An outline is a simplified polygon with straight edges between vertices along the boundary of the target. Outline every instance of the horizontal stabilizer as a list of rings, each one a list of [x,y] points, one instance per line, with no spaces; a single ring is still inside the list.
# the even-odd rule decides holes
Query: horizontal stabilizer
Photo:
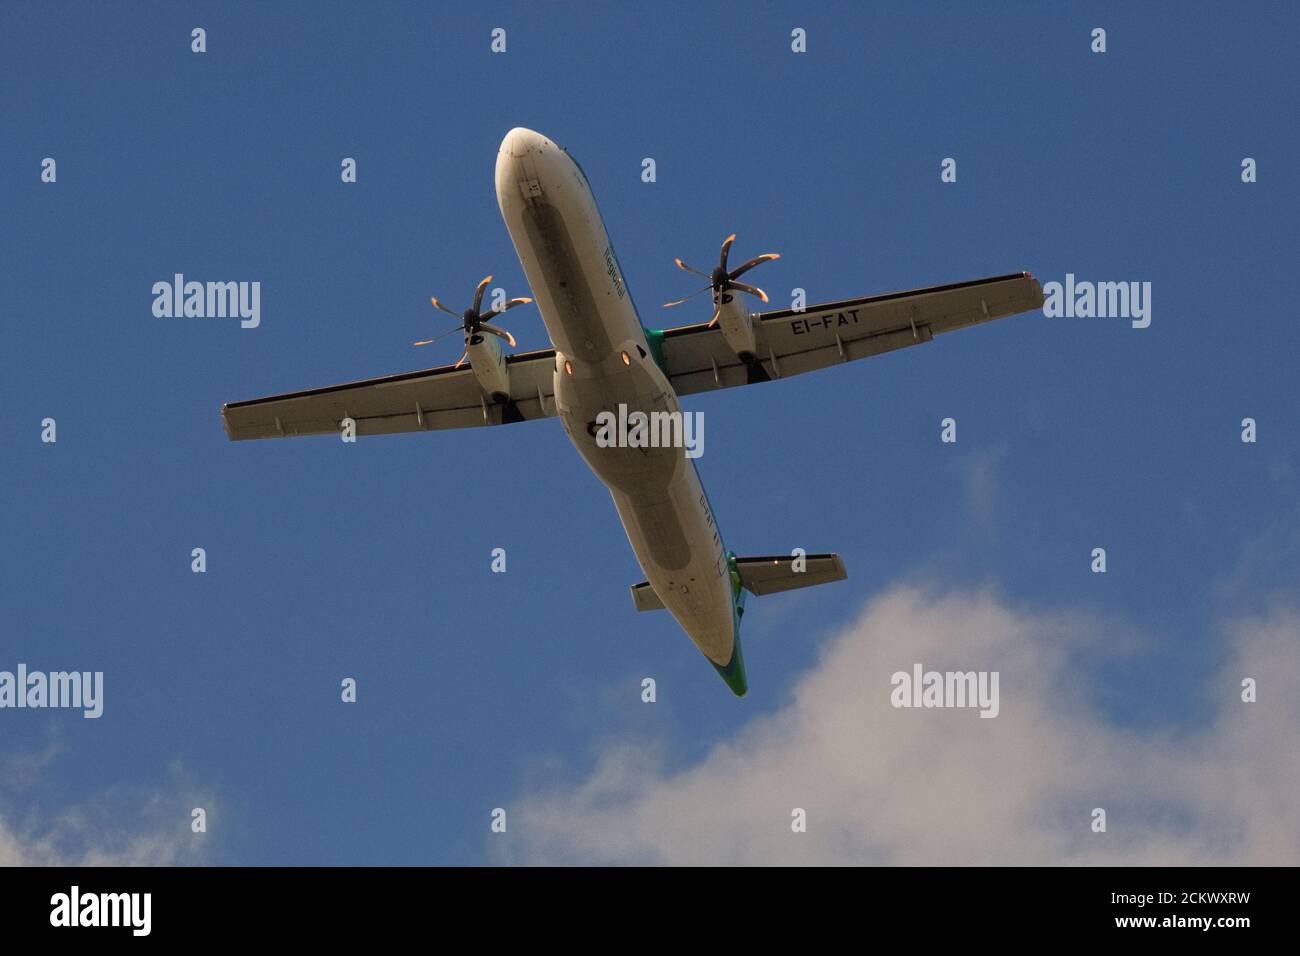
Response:
[[[736,567],[740,574],[742,586],[755,595],[764,595],[794,589],[808,587],[845,579],[847,575],[843,562],[838,554],[807,555],[801,559],[790,556],[736,557]]]
[[[823,584],[846,579],[847,575],[843,562],[838,554],[817,554],[796,558],[792,556],[770,556],[735,558],[735,568],[739,573],[743,588],[756,595],[763,595]],[[649,582],[644,581],[630,587],[636,611],[647,611],[664,609],[663,603]]]
[[[636,611],[647,611],[664,609],[664,605],[658,595],[648,581],[644,581],[631,587],[631,591]]]

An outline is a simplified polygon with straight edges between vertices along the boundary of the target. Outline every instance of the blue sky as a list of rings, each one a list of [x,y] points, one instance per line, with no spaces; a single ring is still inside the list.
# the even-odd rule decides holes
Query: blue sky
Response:
[[[1287,5],[819,5],[481,5],[470,14],[423,4],[6,4],[0,16],[5,321],[0,668],[104,670],[106,714],[0,711],[0,752],[40,770],[0,791],[3,827],[35,840],[61,812],[93,804],[129,822],[156,796],[187,839],[191,792],[213,805],[200,859],[224,863],[483,863],[498,858],[487,816],[543,785],[583,779],[612,744],[652,747],[672,767],[688,767],[784,709],[830,637],[898,583],[992,591],[1019,610],[1070,609],[1144,636],[1135,649],[1081,663],[1097,721],[1137,733],[1194,734],[1215,708],[1205,682],[1227,658],[1221,623],[1293,600],[1300,577],[1297,354],[1296,11]],[[515,125],[538,128],[582,161],[646,326],[703,319],[657,307],[695,287],[671,259],[705,263],[732,230],[738,255],[783,253],[755,276],[779,303],[797,286],[815,302],[1012,272],[1152,283],[1152,325],[1139,331],[1122,319],[1014,317],[881,357],[775,384],[687,399],[708,421],[700,472],[730,548],[740,553],[838,550],[850,571],[848,583],[752,601],[745,627],[750,696],[737,701],[668,616],[635,614],[626,587],[642,578],[609,499],[553,422],[342,443],[332,437],[230,444],[218,418],[222,402],[439,364],[459,353],[409,347],[445,327],[428,296],[462,306],[483,274],[519,295],[524,280],[492,192],[496,146]],[[192,279],[261,281],[262,324],[153,317],[151,286],[179,272]],[[511,326],[524,349],[548,344],[535,311],[521,309]],[[939,443],[939,420],[958,419],[957,445]],[[358,183],[340,183],[341,158],[357,158]],[[494,547],[508,549],[508,574],[489,573]],[[345,676],[359,681],[357,705],[338,701]],[[1089,552],[1107,549],[1108,573],[1089,573]],[[208,573],[190,573],[191,548],[206,548]],[[658,680],[658,703],[640,702],[642,677]],[[940,183],[942,158],[957,158],[958,182]],[[489,52],[492,28],[507,29],[507,53]],[[1106,28],[1108,52],[1091,54],[1089,32]],[[807,29],[808,53],[790,52],[792,28]],[[58,183],[40,182],[42,158],[57,159]],[[40,442],[42,418],[57,419],[58,443]],[[207,29],[207,54],[189,51],[194,26]],[[1245,416],[1258,420],[1258,443],[1239,441]],[[1257,160],[1259,182],[1241,183],[1242,158]],[[641,182],[642,158],[656,159],[657,183]]]

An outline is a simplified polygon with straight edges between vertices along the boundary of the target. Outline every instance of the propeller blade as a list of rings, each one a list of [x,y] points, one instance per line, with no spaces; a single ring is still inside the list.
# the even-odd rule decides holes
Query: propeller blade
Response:
[[[729,278],[733,280],[740,276],[762,262],[774,260],[780,258],[780,254],[772,253],[768,253],[756,257],[745,263],[729,274]]]
[[[729,250],[736,237],[734,232],[723,241],[721,249],[720,265],[723,271],[726,272]]]
[[[710,275],[683,262],[682,258],[676,258],[674,261],[678,267],[685,271],[698,275],[707,279],[711,279]]]
[[[507,331],[493,326],[486,323],[481,323],[478,327],[478,331],[495,335],[506,340],[511,347],[516,347],[517,343],[513,336]]]
[[[740,282],[731,281],[727,284],[731,287],[756,296],[765,303],[769,302],[768,297],[764,291],[757,287]]]
[[[455,364],[452,368],[459,368],[464,362],[468,356],[468,350],[466,349],[460,358]]]
[[[720,307],[715,310],[712,318],[706,327],[707,328],[711,328],[715,326],[719,320],[721,312]]]
[[[493,275],[488,275],[482,280],[477,287],[474,298],[472,308],[473,312],[477,314],[479,311],[483,294],[487,286],[493,279]]]
[[[666,303],[662,306],[665,308],[675,307],[706,291],[709,291],[713,288],[711,284],[696,291],[681,299]]]
[[[531,303],[534,299],[527,297],[520,297],[508,301],[498,309],[496,308],[483,315],[483,318],[487,318],[500,315],[512,308],[516,306]]]
[[[412,343],[416,346],[421,346],[434,343],[454,333],[463,331],[462,326],[457,326],[431,339]]]
[[[458,319],[461,319],[461,314],[454,311],[444,305],[435,297],[431,297],[431,302],[434,307],[454,316]]]

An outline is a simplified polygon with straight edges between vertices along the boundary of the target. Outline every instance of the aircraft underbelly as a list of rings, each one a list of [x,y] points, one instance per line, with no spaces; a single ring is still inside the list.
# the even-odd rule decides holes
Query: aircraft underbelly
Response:
[[[603,412],[680,413],[677,396],[652,356],[585,177],[565,152],[541,137],[504,143],[497,164],[497,192],[502,214],[557,353],[554,388],[557,415],[574,445],[597,477],[608,487],[639,565],[666,607],[710,661],[724,667],[732,660],[735,623],[730,576],[720,535],[694,466],[681,447],[601,447],[597,442],[597,417]]]
[[[611,486],[610,492],[633,550],[642,569],[665,606],[701,650],[714,664],[725,665],[732,659],[734,635],[734,614],[726,555],[712,521],[704,519],[709,507],[693,467],[686,466],[668,486],[652,494],[628,495]]]

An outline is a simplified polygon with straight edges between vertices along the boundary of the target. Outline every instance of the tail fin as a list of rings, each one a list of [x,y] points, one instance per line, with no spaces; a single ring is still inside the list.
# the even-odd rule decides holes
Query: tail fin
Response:
[[[740,578],[740,586],[756,596],[818,585],[846,579],[847,575],[843,562],[839,555],[834,553],[800,556],[729,557],[733,568]],[[638,611],[662,610],[664,605],[649,582],[642,582],[631,587],[634,605]]]

